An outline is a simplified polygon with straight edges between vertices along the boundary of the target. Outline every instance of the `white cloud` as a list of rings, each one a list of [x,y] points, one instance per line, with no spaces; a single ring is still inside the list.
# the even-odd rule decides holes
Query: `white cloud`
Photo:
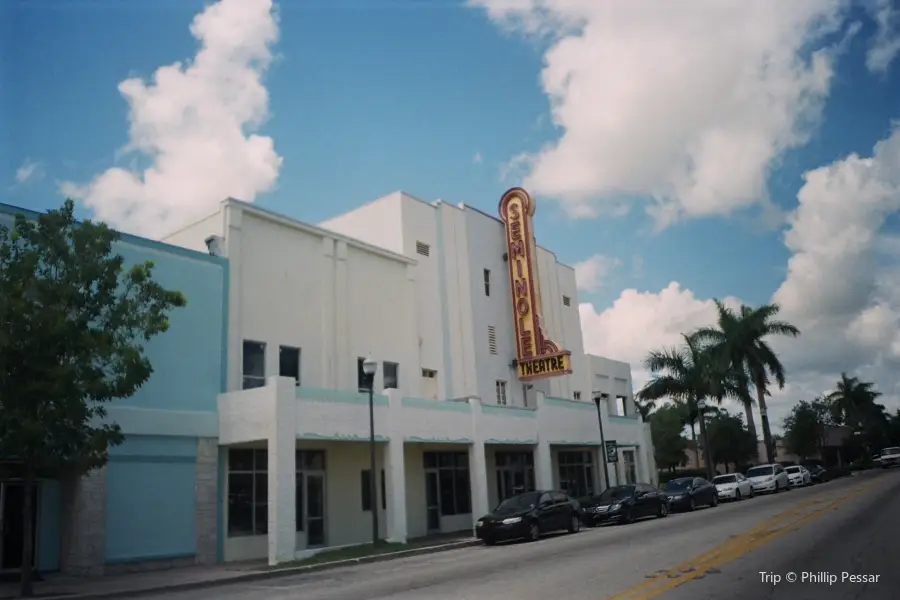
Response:
[[[482,160],[482,156],[480,152],[476,152],[472,159],[473,163],[477,164],[481,164],[483,159]]]
[[[24,160],[21,166],[16,170],[14,178],[16,185],[23,185],[29,182],[38,181],[43,178],[44,172],[41,164],[29,158]]]
[[[130,106],[130,140],[125,150],[143,155],[152,163],[145,170],[110,168],[85,185],[65,182],[60,191],[79,199],[94,210],[95,216],[127,231],[159,237],[213,211],[217,203],[229,195],[249,202],[275,185],[283,160],[275,151],[272,138],[254,133],[268,117],[268,94],[262,80],[272,59],[271,47],[278,39],[278,21],[271,0],[222,0],[205,8],[193,21],[189,29],[201,46],[193,60],[185,64],[178,62],[157,69],[149,83],[137,77],[124,80],[117,87]]]
[[[615,257],[610,257],[599,254],[595,254],[583,261],[578,262],[573,265],[575,272],[576,283],[579,290],[590,292],[598,291],[604,285],[604,281],[613,269],[621,266],[621,261]]]
[[[654,198],[651,212],[660,227],[680,218],[724,214],[752,205],[767,205],[766,178],[772,165],[787,150],[805,144],[819,117],[830,87],[835,47],[825,47],[825,37],[841,27],[849,0],[811,0],[742,2],[737,0],[697,0],[666,4],[650,0],[575,2],[568,0],[469,0],[502,26],[547,38],[552,42],[544,57],[543,87],[550,100],[554,123],[564,131],[560,139],[537,152],[513,158],[513,167],[526,166],[524,185],[534,193],[556,197],[573,217],[593,217],[602,199],[632,194]]]
[[[883,73],[887,71],[891,63],[900,51],[900,12],[894,0],[870,0],[866,6],[876,25],[876,33],[870,44],[866,59],[866,65],[870,71]]]
[[[900,127],[887,138],[876,145],[870,157],[853,155],[805,174],[805,183],[798,194],[799,206],[791,217],[784,243],[792,253],[785,280],[771,298],[783,307],[780,317],[798,326],[803,334],[797,339],[775,339],[774,344],[787,369],[788,385],[783,391],[773,390],[770,405],[772,426],[778,429],[794,402],[815,397],[831,387],[844,370],[876,383],[886,405],[893,410],[900,407],[900,300],[900,275],[896,271],[897,236],[883,231],[887,218],[900,212]],[[647,380],[641,364],[648,351],[680,343],[679,334],[713,322],[716,314],[711,300],[700,299],[674,282],[658,293],[625,290],[610,308],[598,313],[591,304],[580,305],[586,351],[631,362],[637,387]]]

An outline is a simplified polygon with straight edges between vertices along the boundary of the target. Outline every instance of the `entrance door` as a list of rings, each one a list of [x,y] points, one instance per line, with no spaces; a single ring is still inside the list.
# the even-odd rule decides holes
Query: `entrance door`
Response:
[[[440,532],[439,480],[437,471],[433,470],[426,470],[425,475],[427,532],[430,533]]]
[[[307,536],[307,547],[320,547],[326,545],[326,518],[325,477],[324,473],[306,472],[304,489],[305,497]]]
[[[24,493],[24,484],[4,482],[0,484],[0,571],[19,570],[23,564],[23,546],[25,530],[22,518],[25,498]],[[33,516],[31,525],[33,538],[31,561],[33,565],[36,552],[36,528],[39,496],[37,486],[33,486],[32,490]]]

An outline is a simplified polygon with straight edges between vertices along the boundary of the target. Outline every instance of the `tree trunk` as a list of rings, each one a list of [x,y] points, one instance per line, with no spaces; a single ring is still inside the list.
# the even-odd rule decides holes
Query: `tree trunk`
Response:
[[[747,423],[748,432],[749,432],[753,439],[755,444],[758,442],[757,433],[753,413],[753,409],[751,403],[745,403],[744,406]]]
[[[32,523],[34,522],[34,514],[35,508],[33,504],[34,495],[33,488],[35,479],[33,467],[26,463],[24,473],[24,483],[23,516],[24,525],[22,561],[20,587],[20,597],[33,597],[34,593],[33,586],[33,563],[32,559],[34,544]]]
[[[756,389],[763,433],[764,446],[766,451],[767,463],[771,464],[775,462],[774,449],[772,443],[770,427],[767,412],[767,407],[765,397],[765,387],[764,382],[757,381],[755,385]]]
[[[695,423],[690,424],[692,440],[694,445],[695,461],[696,459],[697,468],[701,468],[699,445],[698,446],[695,428]]]

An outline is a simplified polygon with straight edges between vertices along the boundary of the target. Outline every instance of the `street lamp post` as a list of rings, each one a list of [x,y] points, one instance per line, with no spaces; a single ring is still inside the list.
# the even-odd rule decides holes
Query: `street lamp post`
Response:
[[[374,379],[378,363],[369,356],[363,362],[363,371],[368,389],[369,423],[370,479],[369,483],[370,491],[370,506],[372,517],[372,540],[373,548],[378,545],[379,539],[378,507],[377,492],[375,427],[374,410]]]
[[[704,456],[707,469],[707,479],[711,481],[714,477],[714,473],[712,459],[712,455],[708,435],[705,416],[705,410],[707,406],[705,400],[701,398],[697,403],[699,422],[700,422],[701,436],[704,447]]]
[[[600,436],[602,450],[601,455],[601,462],[605,485],[605,489],[610,489],[610,482],[608,468],[607,453],[602,418],[602,414],[600,406],[601,401],[608,396],[605,394],[594,394],[594,401],[597,409],[597,413]]]

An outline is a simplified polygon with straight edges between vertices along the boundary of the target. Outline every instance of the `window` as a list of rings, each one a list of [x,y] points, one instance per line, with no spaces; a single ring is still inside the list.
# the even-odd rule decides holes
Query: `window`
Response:
[[[579,391],[574,391],[573,394],[573,399],[577,401],[580,401],[581,399],[581,392]]]
[[[497,341],[496,330],[494,326],[488,326],[488,340],[489,352],[494,355],[498,354],[497,347]]]
[[[433,379],[437,377],[437,372],[436,370],[428,369],[423,368],[421,371],[422,373],[422,377],[424,378]]]
[[[471,514],[471,503],[468,452],[427,452],[423,455],[425,468],[436,470],[438,477],[438,499],[440,514],[444,516]]]
[[[260,535],[267,533],[268,517],[267,454],[266,449],[230,449],[228,453],[228,519],[227,528],[229,537]]]
[[[619,396],[617,395],[615,399],[616,403],[616,415],[621,416],[627,416],[627,400],[625,396]]]
[[[359,357],[357,361],[358,390],[358,391],[363,392],[368,392],[370,383],[367,377],[364,372],[363,365],[365,358]],[[374,375],[371,383],[374,385]]]
[[[566,295],[562,296],[563,305],[567,307],[570,306],[571,302],[571,300],[569,296],[564,296]]]
[[[399,380],[398,373],[399,367],[398,363],[384,361],[383,364],[383,389],[399,389]]]
[[[561,451],[558,456],[560,488],[573,497],[578,498],[592,495],[596,493],[594,486],[594,472],[592,451]]]
[[[281,346],[279,349],[279,375],[281,376],[294,378],[296,387],[300,385],[300,361],[301,353],[299,348]]]
[[[245,340],[243,344],[243,389],[248,389],[261,387],[265,386],[265,352],[266,346],[264,343]]]
[[[483,270],[485,296],[490,296],[491,278],[491,272],[488,268]]]
[[[430,256],[430,247],[428,244],[418,241],[416,243],[416,250],[417,254],[427,257]]]
[[[371,500],[370,475],[371,471],[369,469],[361,471],[361,501],[362,511],[367,512],[371,511]],[[381,506],[381,510],[386,510],[386,479],[384,469],[382,469],[380,474],[381,476],[380,486]]]
[[[623,450],[622,454],[624,465],[626,482],[630,484],[636,483],[637,480],[635,450]]]
[[[507,405],[507,382],[502,380],[498,380],[495,382],[496,400],[497,404],[505,406]]]

